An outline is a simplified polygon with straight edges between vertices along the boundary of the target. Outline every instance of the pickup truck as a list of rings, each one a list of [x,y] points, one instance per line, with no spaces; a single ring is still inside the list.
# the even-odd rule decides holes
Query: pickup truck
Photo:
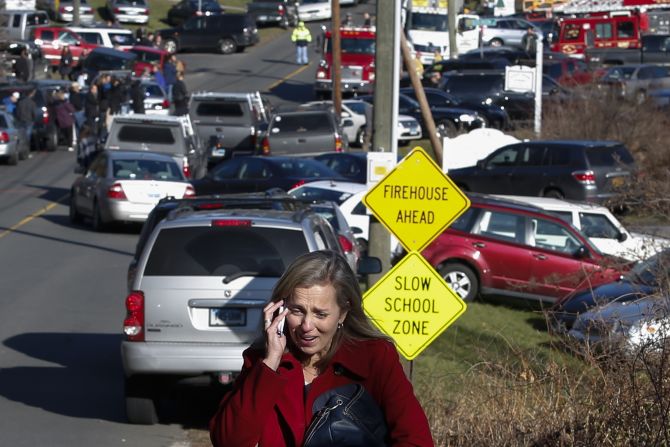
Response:
[[[298,2],[294,0],[253,0],[247,4],[247,12],[255,18],[257,25],[266,25],[277,24],[283,28],[293,27],[297,25],[298,21]]]
[[[213,165],[222,160],[231,158],[238,155],[255,155],[259,149],[259,136],[262,128],[266,127],[269,119],[269,103],[258,93],[196,92],[191,95],[189,107],[189,115],[195,132],[204,146],[208,156],[208,164]]]
[[[613,65],[620,65],[637,63],[670,64],[670,34],[650,34],[641,36],[641,48],[587,48],[585,51],[585,58],[590,64]]]

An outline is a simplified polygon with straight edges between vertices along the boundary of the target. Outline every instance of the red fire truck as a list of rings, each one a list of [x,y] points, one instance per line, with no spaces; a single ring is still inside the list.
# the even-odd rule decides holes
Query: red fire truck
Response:
[[[341,88],[343,93],[358,93],[367,94],[372,92],[375,75],[375,51],[376,35],[374,27],[340,27],[341,51]],[[324,32],[321,52],[322,56],[316,74],[315,87],[316,97],[323,99],[329,99],[332,95],[332,66],[333,62],[332,53],[331,31]]]
[[[575,57],[583,57],[586,48],[640,48],[642,32],[648,31],[649,24],[647,14],[634,11],[620,11],[622,12],[593,13],[585,17],[560,19],[558,23],[560,28],[557,40],[552,45],[552,51],[562,52]]]

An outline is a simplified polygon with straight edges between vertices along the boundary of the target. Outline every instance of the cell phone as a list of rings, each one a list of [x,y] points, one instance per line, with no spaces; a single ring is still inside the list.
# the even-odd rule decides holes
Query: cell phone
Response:
[[[282,317],[278,324],[277,329],[277,333],[278,335],[282,335],[283,333],[285,322],[285,317],[286,316]],[[285,309],[284,306],[280,306],[278,310],[278,314],[281,314],[284,310]]]

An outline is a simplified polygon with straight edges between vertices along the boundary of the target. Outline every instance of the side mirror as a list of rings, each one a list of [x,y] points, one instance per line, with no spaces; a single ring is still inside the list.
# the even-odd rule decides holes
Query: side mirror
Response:
[[[485,161],[483,158],[482,160],[478,160],[476,164],[476,167],[480,169],[484,169],[485,167]]]
[[[619,232],[619,233],[617,237],[617,241],[622,242],[626,241],[628,238],[628,234],[624,232]]]
[[[375,257],[362,257],[359,261],[357,272],[358,275],[364,275],[380,273],[382,269],[382,265],[380,259]]]
[[[580,259],[582,259],[588,257],[589,253],[588,249],[583,245],[580,245],[575,251],[573,254],[575,258]]]

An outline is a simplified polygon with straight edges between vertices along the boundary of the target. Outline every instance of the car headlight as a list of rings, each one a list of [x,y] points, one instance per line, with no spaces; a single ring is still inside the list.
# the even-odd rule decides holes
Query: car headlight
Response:
[[[494,101],[490,98],[487,98],[484,102],[485,105],[491,105],[493,102]]]

